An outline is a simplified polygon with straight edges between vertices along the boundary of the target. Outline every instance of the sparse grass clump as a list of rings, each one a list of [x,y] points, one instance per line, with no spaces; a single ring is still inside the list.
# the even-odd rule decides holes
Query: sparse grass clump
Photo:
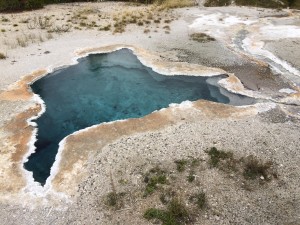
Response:
[[[176,192],[171,189],[173,188],[170,188],[166,190],[161,193],[159,199],[160,197],[160,201],[165,205],[169,203],[176,194]]]
[[[220,150],[219,150],[215,147],[211,147],[213,148],[209,148],[211,149],[207,151],[207,153],[210,157],[210,163],[213,167],[217,167],[220,161],[228,158],[232,158],[232,153],[227,152]]]
[[[34,29],[38,28],[43,30],[46,29],[51,28],[53,26],[53,22],[50,17],[44,16],[45,17],[41,16],[37,16],[39,17],[34,17],[34,19],[29,21],[27,24],[28,29]]]
[[[159,184],[167,184],[167,181],[166,172],[158,167],[156,167],[154,168],[149,170],[149,171],[144,177],[144,181],[146,184],[145,192],[144,193],[144,197],[145,197],[151,194],[157,189]]]
[[[190,182],[190,183],[194,181],[195,179],[195,175],[193,171],[191,171],[187,177],[188,182]]]
[[[29,18],[24,18],[26,19],[23,19],[19,22],[21,23],[25,23],[23,24],[29,23]]]
[[[18,36],[16,39],[17,44],[21,47],[25,47],[28,46],[28,41],[27,37],[23,36],[25,37],[21,36]]]
[[[206,198],[206,194],[202,191],[198,193],[194,195],[193,195],[190,197],[190,201],[196,204],[199,209],[204,209],[204,206],[205,208],[207,202]]]
[[[6,55],[5,54],[0,52],[0,60],[6,59]]]
[[[4,22],[9,22],[10,20],[8,18],[4,17],[2,17],[1,21]]]
[[[217,167],[221,170],[228,172],[234,172],[238,175],[242,175],[245,179],[249,180],[253,180],[259,177],[261,180],[268,181],[272,179],[272,177],[277,178],[278,176],[276,172],[272,167],[273,163],[271,161],[263,162],[258,159],[252,155],[250,155],[245,158],[236,159],[231,152],[226,152],[218,150],[214,147],[205,152],[210,156],[209,164],[213,167]]]
[[[63,24],[65,25],[57,25],[52,27],[52,28],[48,30],[48,33],[65,33],[70,31],[72,27],[72,26],[68,24]]]
[[[159,220],[165,225],[178,225],[185,224],[190,222],[190,214],[184,203],[178,198],[173,198],[168,205],[166,210],[159,209],[153,208],[148,209],[144,214],[144,218],[148,219],[146,220],[151,220],[155,219]]]
[[[146,34],[150,32],[150,29],[144,29],[144,33]]]
[[[171,29],[170,26],[167,25],[163,27],[163,29],[170,30]]]
[[[124,203],[124,199],[125,193],[123,192],[118,193],[116,190],[116,189],[113,178],[112,172],[110,172],[110,183],[112,191],[110,192],[105,196],[104,203],[107,206],[115,209],[119,209],[123,207]]]
[[[198,42],[203,43],[212,42],[210,41],[215,41],[216,39],[204,33],[195,33],[191,35],[190,34],[191,39]]]
[[[245,163],[244,172],[243,174],[246,179],[252,179],[261,178],[261,177],[266,180],[269,180],[270,178],[270,174],[269,169],[271,168],[272,164],[273,163],[269,161],[265,163],[264,163],[260,161],[256,158],[252,156],[250,156],[246,158]]]
[[[106,206],[116,209],[118,209],[122,208],[124,203],[123,198],[124,200],[125,193],[121,192],[123,193],[118,193],[114,191],[113,191],[109,193],[108,193],[104,202]]]
[[[188,162],[187,160],[182,159],[180,160],[175,160],[176,166],[177,171],[180,172],[181,172],[185,171],[186,167],[186,166]]]

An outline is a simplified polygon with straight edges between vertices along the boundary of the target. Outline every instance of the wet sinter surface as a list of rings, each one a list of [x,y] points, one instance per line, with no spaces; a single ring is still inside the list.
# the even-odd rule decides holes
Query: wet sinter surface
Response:
[[[32,90],[42,98],[46,106],[46,111],[41,117],[35,120],[38,127],[37,141],[35,144],[36,152],[31,155],[25,165],[25,169],[33,172],[34,180],[40,182],[43,186],[50,174],[50,170],[54,162],[58,149],[58,145],[61,140],[68,135],[81,129],[100,123],[124,119],[142,117],[156,110],[168,107],[170,103],[180,103],[186,100],[194,101],[199,99],[203,99],[228,104],[235,104],[231,99],[232,95],[217,85],[218,80],[222,79],[222,76],[209,78],[196,76],[167,76],[159,74],[141,64],[134,54],[130,50],[125,49],[106,54],[96,54],[80,59],[78,64],[67,67],[56,71],[38,80],[31,85]],[[248,98],[234,94],[234,99],[237,99],[236,104],[245,104],[253,103]]]

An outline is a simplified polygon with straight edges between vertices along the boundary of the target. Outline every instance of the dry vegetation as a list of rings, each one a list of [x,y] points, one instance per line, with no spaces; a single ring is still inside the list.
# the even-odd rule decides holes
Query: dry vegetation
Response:
[[[153,164],[149,169],[137,167],[137,170],[141,170],[141,178],[138,183],[133,186],[138,188],[125,188],[131,185],[129,181],[123,178],[119,180],[118,189],[123,191],[117,191],[111,174],[110,172],[111,187],[111,191],[101,198],[98,204],[99,210],[103,206],[112,211],[118,211],[132,208],[131,204],[138,202],[143,205],[142,216],[147,220],[155,224],[164,224],[168,225],[179,224],[192,224],[199,221],[202,216],[213,212],[210,205],[211,200],[211,196],[206,194],[207,189],[203,189],[205,180],[199,179],[203,173],[207,174],[217,172],[230,179],[239,186],[246,191],[259,191],[262,185],[267,185],[271,180],[279,178],[272,162],[265,162],[260,160],[252,155],[246,157],[238,158],[230,151],[223,151],[213,147],[205,151],[208,157],[206,159],[193,157],[183,158],[157,165]],[[126,177],[126,174],[121,175]]]
[[[0,36],[0,40],[7,50],[20,47],[25,47],[34,43],[40,43],[56,37],[56,36],[73,30],[79,32],[81,31],[92,30],[100,32],[110,32],[113,34],[122,33],[137,27],[147,35],[148,33],[161,31],[167,34],[171,33],[171,23],[178,18],[173,12],[166,9],[191,5],[191,0],[185,1],[165,1],[150,5],[144,5],[132,6],[132,4],[124,4],[116,7],[113,14],[110,9],[102,9],[100,4],[96,4],[82,7],[82,3],[70,9],[64,14],[54,11],[50,11],[43,13],[38,12],[34,14],[25,12],[18,15],[18,18],[13,14],[9,14],[3,15],[0,19],[1,21],[0,30],[4,35]]]
[[[191,39],[198,42],[203,43],[214,41],[215,41],[215,38],[212,37],[204,33],[194,33],[190,35]]]
[[[5,54],[0,52],[0,60],[5,59],[6,59],[6,55]]]

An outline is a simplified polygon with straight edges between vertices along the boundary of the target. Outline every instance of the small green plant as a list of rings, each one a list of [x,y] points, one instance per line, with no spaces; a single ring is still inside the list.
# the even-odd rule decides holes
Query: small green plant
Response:
[[[178,172],[182,172],[185,171],[186,167],[186,166],[188,162],[189,161],[185,160],[181,159],[183,160],[177,160],[175,161],[177,170]]]
[[[118,193],[114,191],[113,191],[109,193],[108,193],[104,202],[106,206],[111,207],[115,209],[119,209],[123,207],[124,203],[123,201],[125,194],[126,193],[120,192],[122,193]]]
[[[191,166],[192,168],[196,167],[200,165],[200,159],[196,158],[193,158],[192,156],[191,161]]]
[[[193,171],[191,171],[187,177],[188,182],[190,182],[190,183],[194,181],[195,179],[195,175]]]
[[[210,156],[210,163],[213,167],[217,167],[221,159],[222,160],[229,158],[232,158],[232,153],[227,152],[220,150],[219,150],[215,147],[213,147],[208,151],[205,152]]]
[[[166,210],[159,209],[153,208],[148,209],[144,214],[144,219],[145,217],[148,221],[149,220],[157,219],[161,221],[163,225],[182,225],[190,222],[190,214],[184,203],[178,198],[173,198],[168,205]]]
[[[124,203],[123,198],[124,200],[125,192],[117,193],[114,183],[112,175],[112,173],[110,170],[110,183],[112,191],[108,193],[105,197],[104,204],[115,209],[119,209],[123,207]]]
[[[203,209],[205,207],[207,199],[206,201],[206,195],[202,190],[200,193],[193,195],[190,197],[190,201],[196,204],[199,209]]]
[[[151,194],[158,188],[158,184],[165,184],[167,183],[167,179],[165,171],[164,171],[158,167],[156,167],[154,168],[149,170],[149,172],[145,175],[144,180],[145,183],[147,184],[145,190],[144,196],[146,197]]]
[[[1,29],[1,33],[2,31],[3,33],[7,31],[5,29]]]
[[[269,170],[272,165],[272,161],[271,163],[270,161],[265,163],[259,161],[258,159],[251,155],[246,158],[246,160],[243,174],[246,179],[255,179],[258,177],[262,177],[266,180],[270,179],[269,178]]]

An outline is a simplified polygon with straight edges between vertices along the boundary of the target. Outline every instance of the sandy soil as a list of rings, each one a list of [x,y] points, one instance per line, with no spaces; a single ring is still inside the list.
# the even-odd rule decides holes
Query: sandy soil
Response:
[[[78,4],[49,5],[44,9],[31,12],[1,15],[0,51],[8,57],[0,61],[0,135],[1,139],[0,176],[0,218],[3,224],[152,224],[143,218],[144,213],[149,207],[167,208],[160,200],[160,195],[171,188],[191,212],[191,224],[300,224],[299,168],[300,160],[298,152],[300,144],[299,63],[298,51],[299,38],[294,36],[299,30],[299,12],[290,10],[281,11],[238,7],[214,8],[192,7],[165,12],[157,11],[152,8],[131,6],[123,3]],[[131,45],[157,56],[153,61],[176,62],[185,62],[220,68],[238,77],[249,92],[261,97],[264,103],[246,107],[236,107],[200,101],[173,106],[140,119],[136,119],[99,126],[71,136],[67,139],[58,168],[67,172],[57,174],[47,190],[40,187],[33,189],[21,166],[28,153],[28,143],[34,129],[25,121],[41,110],[36,99],[26,92],[28,82],[58,67],[72,63],[79,50],[109,46],[114,44]],[[243,176],[245,159],[252,154],[262,162],[272,161],[272,172],[268,180],[261,177],[251,180]],[[169,184],[160,186],[151,196],[143,197],[146,184],[144,180],[145,173],[157,165],[167,171]],[[231,170],[223,165],[212,169],[207,151],[211,146],[232,153],[237,162],[237,170]],[[120,209],[105,205],[107,195],[113,190],[125,193]],[[180,174],[176,169],[175,160],[188,160],[192,157],[199,160],[199,165]],[[197,209],[189,199],[200,190],[206,193],[206,204],[204,209]],[[203,43],[192,40],[190,35],[195,32],[203,32],[215,37],[216,41]],[[109,31],[102,30],[109,24],[114,24],[124,17],[131,18],[134,14],[137,21],[120,28],[112,25]],[[190,183],[185,180],[192,170],[196,180]],[[39,69],[41,70],[19,81],[21,77]],[[118,34],[118,30],[124,28],[125,32]],[[290,32],[277,33],[279,29]],[[140,20],[144,25],[137,25]]]

